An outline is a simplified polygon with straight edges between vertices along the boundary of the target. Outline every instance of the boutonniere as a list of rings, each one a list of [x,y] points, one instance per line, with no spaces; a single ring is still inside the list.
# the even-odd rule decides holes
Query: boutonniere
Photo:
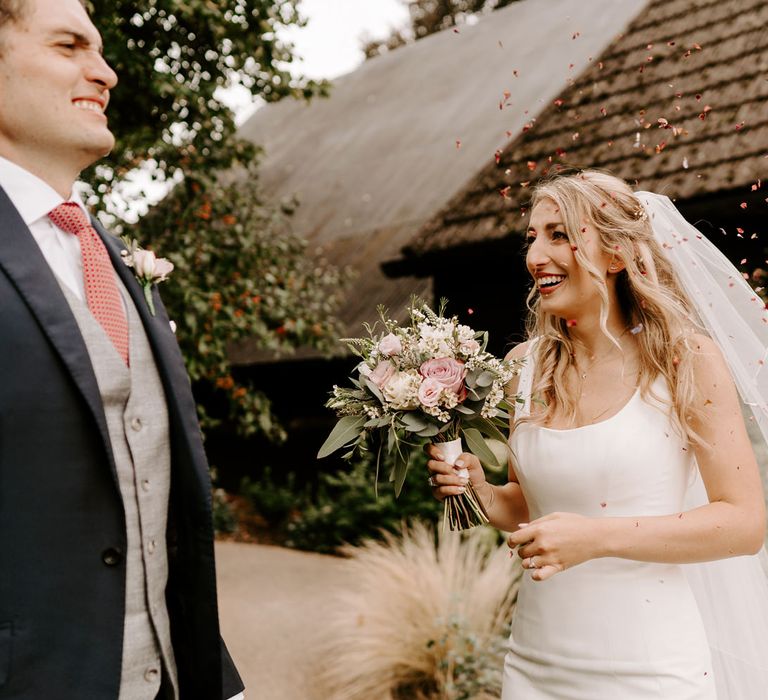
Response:
[[[152,251],[142,249],[134,238],[123,237],[123,241],[128,249],[120,252],[126,265],[132,269],[137,280],[143,289],[145,298],[151,314],[155,316],[155,310],[152,295],[152,285],[165,281],[173,270],[175,265],[165,258],[158,258]]]

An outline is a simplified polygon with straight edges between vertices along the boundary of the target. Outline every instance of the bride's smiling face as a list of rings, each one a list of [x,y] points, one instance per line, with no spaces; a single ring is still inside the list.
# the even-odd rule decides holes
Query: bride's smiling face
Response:
[[[561,318],[572,319],[594,311],[599,312],[601,301],[597,285],[586,269],[578,263],[575,252],[577,239],[581,241],[579,251],[597,270],[603,279],[607,279],[611,256],[602,251],[599,244],[599,234],[593,226],[584,221],[578,236],[569,237],[559,210],[552,200],[544,199],[532,209],[527,239],[526,265],[534,280],[541,299],[541,310]]]

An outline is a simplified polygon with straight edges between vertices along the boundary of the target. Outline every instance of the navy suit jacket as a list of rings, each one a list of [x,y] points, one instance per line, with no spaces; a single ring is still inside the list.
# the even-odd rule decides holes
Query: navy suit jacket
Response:
[[[30,232],[4,191],[0,188],[0,700],[117,700],[120,679],[124,610],[126,532],[123,507],[100,394],[84,341],[60,287]],[[150,314],[140,286],[120,257],[121,243],[96,225],[118,274],[131,295],[147,333],[168,402],[171,454],[171,485],[168,534],[169,580],[166,593],[182,700],[226,700],[242,690],[242,683],[219,636],[212,528],[210,479],[188,375],[157,290],[153,290],[156,316]]]

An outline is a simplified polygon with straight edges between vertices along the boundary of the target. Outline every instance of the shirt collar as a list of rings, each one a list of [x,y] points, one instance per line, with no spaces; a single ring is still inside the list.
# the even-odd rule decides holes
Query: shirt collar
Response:
[[[46,216],[52,210],[65,201],[50,185],[35,175],[9,160],[0,156],[0,186],[6,193],[24,221],[28,226]],[[74,187],[69,200],[81,207],[85,214],[90,215],[78,193]]]

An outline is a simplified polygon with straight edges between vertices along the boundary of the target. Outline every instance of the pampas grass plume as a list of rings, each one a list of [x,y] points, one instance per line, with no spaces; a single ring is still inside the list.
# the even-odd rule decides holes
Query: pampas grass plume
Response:
[[[492,530],[478,527],[466,533],[448,531],[436,537],[430,526],[418,523],[403,527],[400,535],[384,534],[382,540],[368,541],[359,547],[347,546],[341,552],[349,557],[349,587],[338,592],[328,628],[324,630],[319,657],[325,660],[319,675],[327,700],[454,699],[467,696],[456,691],[458,667],[467,654],[481,659],[495,647],[495,657],[484,659],[495,679],[490,685],[499,686],[502,670],[498,652],[500,641],[508,630],[521,570],[517,558],[510,559],[507,546],[498,547]],[[473,700],[498,697],[496,688],[473,695]]]

